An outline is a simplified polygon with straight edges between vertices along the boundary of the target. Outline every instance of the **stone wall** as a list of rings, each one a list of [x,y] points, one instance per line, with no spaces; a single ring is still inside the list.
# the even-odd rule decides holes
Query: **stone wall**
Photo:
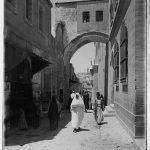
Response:
[[[135,116],[136,114],[135,121],[135,128],[136,136],[138,137],[142,135],[143,137],[145,132],[144,129],[146,122],[146,34],[147,36],[146,29],[146,1],[140,0],[138,0],[135,4],[135,44],[135,76],[136,88],[135,107]]]
[[[113,50],[110,44],[109,57],[109,88],[108,93],[109,101],[112,101],[113,93],[114,95],[114,102],[117,114],[119,118],[123,124],[127,129],[128,132],[134,137],[143,137],[144,135],[144,113],[145,107],[144,109],[145,93],[145,41],[145,19],[144,21],[145,15],[145,5],[144,1],[140,0],[138,1],[132,0],[124,18],[124,22],[127,27],[128,31],[128,92],[123,92],[122,88],[122,84],[119,79],[119,91],[116,91],[116,84],[112,85],[113,81],[112,75],[113,73],[113,69],[111,65],[111,53]],[[119,31],[116,37],[115,37],[118,43],[120,43],[120,28]],[[114,87],[114,93],[113,90],[113,85]],[[119,76],[120,78],[120,73]]]
[[[53,37],[49,36],[50,32],[51,34],[50,23],[51,14],[50,12],[51,6],[49,5],[44,1],[42,3],[44,7],[46,13],[45,13],[44,24],[44,31],[42,32],[39,30],[38,25],[38,11],[37,7],[39,4],[37,0],[33,0],[33,11],[32,22],[28,21],[25,15],[25,1],[17,1],[16,8],[11,8],[11,7],[8,2],[5,5],[5,24],[10,30],[11,31],[18,36],[23,40],[29,42],[38,48],[42,51],[45,51],[49,49],[49,43],[53,44],[50,42]],[[26,48],[24,45],[21,45],[21,47]],[[19,40],[15,41],[13,42],[19,42],[17,41]],[[20,44],[22,43],[17,43]]]
[[[134,122],[135,115],[134,117],[135,96],[135,10],[134,12],[135,5],[134,1],[132,1],[126,13],[124,20],[126,27],[127,25],[128,33],[128,92],[123,92],[122,87],[122,83],[119,82],[119,91],[114,90],[114,101],[117,113],[121,119],[125,124],[129,130],[130,133],[134,135],[135,131]],[[120,29],[119,31],[116,38],[117,42],[120,43]],[[120,71],[120,66],[119,69]],[[119,76],[120,78],[120,75]]]
[[[105,50],[106,46],[105,46],[106,44],[98,42],[96,44],[95,42],[96,52],[95,59],[95,63],[98,64],[98,85],[97,90],[101,92],[101,94],[103,94],[104,96],[105,91],[104,93],[105,89],[104,90],[105,86],[105,57],[106,53]]]
[[[76,13],[77,15],[77,8],[76,10],[77,6],[75,2],[74,4],[70,3],[72,4],[66,4],[66,5],[64,4],[60,5],[62,4],[57,4],[55,7],[55,27],[53,28],[56,28],[57,23],[60,22],[60,21],[65,23],[65,25],[67,33],[66,33],[68,36],[68,42],[69,42],[77,36],[77,18]],[[65,47],[67,44],[69,43],[65,43]]]

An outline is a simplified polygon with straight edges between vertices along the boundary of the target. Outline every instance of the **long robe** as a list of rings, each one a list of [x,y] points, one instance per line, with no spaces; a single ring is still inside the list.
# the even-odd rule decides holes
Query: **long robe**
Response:
[[[49,108],[48,115],[49,120],[50,124],[50,129],[52,130],[56,130],[54,129],[58,128],[58,120],[59,116],[58,112],[58,108],[56,100],[56,97],[54,96],[52,96],[52,101]]]
[[[71,124],[72,122],[72,127],[77,129],[78,128],[79,128],[82,122],[84,115],[84,110],[85,108],[83,100],[80,96],[79,99],[75,99],[77,98],[75,96],[71,104],[71,111],[72,117]]]

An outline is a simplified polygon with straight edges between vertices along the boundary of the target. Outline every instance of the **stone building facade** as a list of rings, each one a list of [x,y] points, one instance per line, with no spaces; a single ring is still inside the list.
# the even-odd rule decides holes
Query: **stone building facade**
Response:
[[[146,80],[145,82],[146,76],[145,72],[146,70],[146,45],[145,41],[146,37],[146,19],[145,21],[146,13],[146,1],[140,0],[137,1],[135,0],[123,2],[124,1],[110,0],[110,40],[109,44],[108,77],[109,84],[108,95],[108,101],[114,103],[115,107],[118,117],[131,135],[136,138],[145,137],[146,110]]]
[[[97,38],[97,36],[95,32],[99,32],[106,34],[108,34],[108,28],[109,30],[108,21],[109,16],[108,9],[108,0],[96,1],[88,1],[90,0],[84,1],[80,0],[70,1],[60,0],[55,3],[55,4],[53,9],[55,13],[54,14],[54,19],[52,25],[54,31],[56,28],[56,24],[59,22],[63,22],[65,25],[66,30],[65,34],[67,35],[66,42],[64,42],[64,50],[63,59],[64,63],[66,61],[64,70],[65,74],[64,78],[65,80],[65,90],[66,90],[65,94],[66,98],[64,99],[68,99],[69,95],[68,96],[69,86],[69,73],[68,75],[69,69],[69,62],[71,58],[78,48],[79,48],[87,43],[94,41],[98,41],[102,39]],[[72,47],[67,49],[70,51],[67,51],[66,49],[72,41],[72,43],[78,42],[76,43],[78,44],[74,46],[70,46]],[[90,36],[85,33],[92,32]],[[82,34],[86,35],[82,38]],[[77,39],[81,37],[81,40]],[[71,50],[72,48],[76,50]]]
[[[104,33],[108,33],[109,27],[107,26],[108,22],[109,15],[108,10],[108,2],[107,0],[104,0],[100,1],[78,1],[77,4],[77,33],[80,34],[87,32],[96,31]]]
[[[146,41],[145,43],[146,35],[146,19],[145,21],[146,13],[146,2],[142,0],[137,1],[133,0],[134,1],[126,0],[128,1],[116,0],[109,0],[109,13],[110,18],[109,27],[109,34],[110,36],[109,41],[106,45],[99,42],[95,43],[96,52],[95,59],[95,63],[92,70],[93,78],[93,99],[95,99],[95,92],[100,91],[104,94],[105,100],[107,105],[114,104],[117,116],[120,121],[130,134],[132,137],[137,138],[145,137],[145,133],[146,129],[145,127],[146,119],[146,81],[145,83],[146,75]]]
[[[13,1],[5,0],[4,20],[5,26],[4,32],[5,52],[5,84],[11,86],[6,86],[6,91],[9,91],[9,96],[5,99],[6,105],[6,113],[8,115],[10,111],[12,116],[6,115],[6,122],[11,121],[12,127],[17,126],[17,121],[20,109],[22,109],[25,113],[26,119],[29,126],[33,126],[39,124],[34,122],[35,121],[37,108],[40,102],[39,101],[46,92],[44,87],[50,86],[54,81],[53,79],[45,81],[46,79],[46,70],[41,70],[46,67],[51,68],[53,63],[54,65],[56,60],[56,55],[54,45],[54,38],[51,34],[51,9],[52,5],[50,1],[44,0],[43,1],[37,0],[24,0],[26,1],[12,0]]]

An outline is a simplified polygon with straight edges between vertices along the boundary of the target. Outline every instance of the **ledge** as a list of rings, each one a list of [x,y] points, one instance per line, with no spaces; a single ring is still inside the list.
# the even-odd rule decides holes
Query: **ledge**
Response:
[[[113,24],[111,31],[109,40],[112,44],[113,46],[114,42],[114,36],[115,38],[118,32],[122,22],[129,7],[131,0],[120,0],[119,3],[115,18]]]

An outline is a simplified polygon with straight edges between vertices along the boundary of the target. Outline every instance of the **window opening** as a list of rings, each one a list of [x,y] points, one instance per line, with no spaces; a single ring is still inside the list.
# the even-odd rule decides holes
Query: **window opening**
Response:
[[[103,11],[96,11],[96,21],[99,22],[103,21]]]
[[[82,13],[83,17],[83,23],[90,22],[90,13],[91,12],[87,11]]]
[[[26,0],[26,16],[27,20],[31,22],[32,20],[32,0]]]

